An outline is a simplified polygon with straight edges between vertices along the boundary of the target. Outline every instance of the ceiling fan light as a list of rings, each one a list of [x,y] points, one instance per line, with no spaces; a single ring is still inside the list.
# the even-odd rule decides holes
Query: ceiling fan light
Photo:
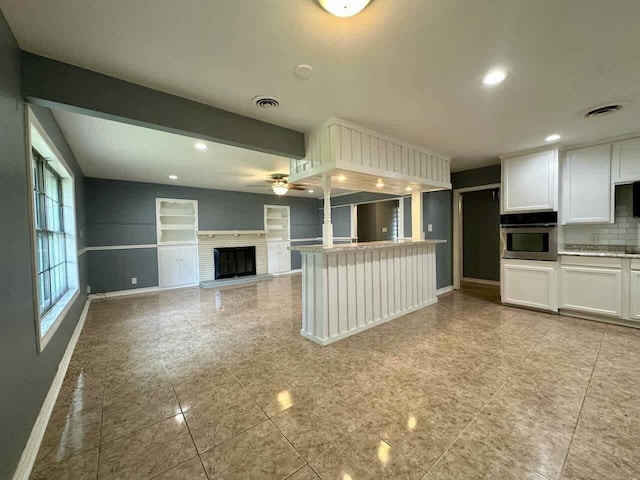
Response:
[[[272,184],[272,189],[275,194],[280,196],[285,195],[288,191],[288,187],[286,183],[281,181],[277,181]]]

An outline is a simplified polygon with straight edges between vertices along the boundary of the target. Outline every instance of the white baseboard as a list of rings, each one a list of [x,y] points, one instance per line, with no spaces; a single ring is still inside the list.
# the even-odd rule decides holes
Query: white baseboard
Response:
[[[195,284],[175,286],[173,287],[161,287],[157,286],[116,291],[92,294],[88,296],[89,300],[93,300],[100,299],[123,296],[136,295],[161,291],[172,290],[184,288],[190,288],[199,286],[199,282]]]
[[[14,480],[27,480],[31,473],[50,418],[77,342],[85,322],[90,303],[88,299],[85,304],[79,319],[62,358],[58,366],[58,369],[43,403],[26,445],[23,451],[17,468],[12,478]]]
[[[448,292],[453,291],[454,288],[453,285],[449,285],[438,289],[436,291],[436,296],[439,296]]]
[[[463,277],[461,281],[466,282],[474,283],[490,285],[499,286],[500,282],[498,281],[482,279],[467,277]]]

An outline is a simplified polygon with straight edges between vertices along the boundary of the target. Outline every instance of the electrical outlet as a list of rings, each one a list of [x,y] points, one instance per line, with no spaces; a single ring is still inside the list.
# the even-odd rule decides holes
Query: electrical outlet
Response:
[[[132,277],[131,279],[131,283],[132,285],[136,285],[137,283],[137,279],[136,277]]]
[[[91,289],[90,285],[87,285],[86,291],[87,289],[87,294],[90,294],[91,293]]]
[[[432,224],[428,224],[427,229],[428,232],[432,232],[433,230],[433,226]]]
[[[387,227],[382,227],[382,233],[387,233],[388,230]]]

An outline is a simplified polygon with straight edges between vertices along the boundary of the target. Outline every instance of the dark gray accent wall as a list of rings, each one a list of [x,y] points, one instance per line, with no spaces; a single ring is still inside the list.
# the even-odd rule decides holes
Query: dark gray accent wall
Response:
[[[452,173],[452,181],[453,189],[463,188],[475,186],[493,184],[501,182],[501,165],[499,164],[489,166]]]
[[[331,208],[331,219],[333,226],[333,233],[334,237],[351,237],[351,212],[350,205],[345,205],[343,206],[335,206]],[[319,214],[319,223],[323,224],[324,209],[320,207]],[[320,226],[320,237],[322,234]]]
[[[423,194],[423,221],[426,239],[445,239],[446,243],[437,245],[436,249],[437,279],[437,287],[441,288],[449,286],[453,284],[453,273],[452,241],[453,235],[452,212],[452,193],[450,190],[428,192]],[[429,233],[427,225],[432,223],[433,231]]]
[[[358,242],[367,242],[393,240],[397,235],[397,219],[398,202],[392,201],[382,201],[373,203],[365,203],[357,206],[358,238]]]
[[[293,158],[303,158],[305,154],[305,145],[303,133],[230,112],[146,87],[26,52],[22,52],[22,93],[29,101],[52,108],[62,108],[67,110],[131,124],[194,137]]]
[[[463,247],[463,277],[500,281],[500,258],[499,216],[500,212],[499,197],[494,190],[482,190],[478,191],[462,193]]]
[[[85,178],[88,246],[142,245],[156,243],[155,198],[178,198],[199,200],[199,230],[262,230],[264,226],[264,205],[290,205],[292,239],[321,237],[317,199],[257,194],[135,182]],[[157,286],[157,258],[154,248],[152,255],[148,249],[133,249],[125,251],[121,250],[89,251],[90,283],[92,292],[98,292]],[[299,269],[301,264],[299,252],[292,252],[292,269]],[[137,277],[137,285],[131,285],[131,277]]]
[[[13,475],[43,402],[82,310],[85,298],[83,292],[42,353],[37,352],[33,281],[32,236],[29,223],[29,198],[31,191],[28,180],[28,166],[26,153],[25,116],[25,105],[21,96],[20,51],[13,35],[0,11],[0,190],[1,194],[0,213],[0,320],[0,478],[9,479]],[[61,152],[67,152],[57,125],[49,124],[42,116],[41,121]],[[73,156],[64,157],[74,171],[77,185],[82,184],[82,175]],[[81,289],[86,269],[85,260],[80,256]],[[79,210],[82,210],[82,199],[80,195],[77,199]],[[78,223],[82,230],[81,217]]]

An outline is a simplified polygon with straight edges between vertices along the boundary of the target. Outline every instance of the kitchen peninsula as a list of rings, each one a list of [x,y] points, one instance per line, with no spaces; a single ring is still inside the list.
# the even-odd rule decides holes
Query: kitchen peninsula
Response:
[[[436,245],[444,240],[425,240],[423,228],[423,192],[450,189],[450,159],[419,147],[407,144],[337,118],[332,118],[307,135],[307,151],[304,160],[291,159],[289,181],[321,186],[324,193],[323,245],[293,246],[290,250],[300,252],[302,259],[302,320],[301,335],[321,345],[326,345],[437,302],[436,289]],[[331,184],[337,184],[342,189],[401,195],[411,194],[411,216],[412,238],[392,241],[372,242],[334,246],[331,218]]]

